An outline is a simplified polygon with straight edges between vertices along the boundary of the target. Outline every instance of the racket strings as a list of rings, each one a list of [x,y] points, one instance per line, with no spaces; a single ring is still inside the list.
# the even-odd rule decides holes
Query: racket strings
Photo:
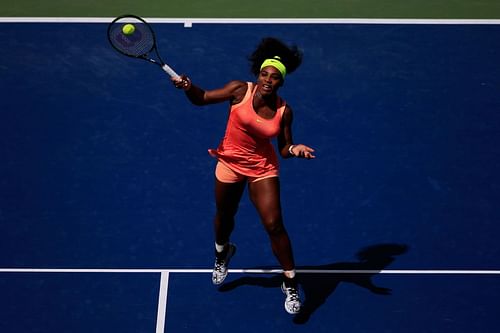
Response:
[[[147,55],[155,47],[155,37],[153,32],[148,25],[140,21],[132,22],[128,19],[123,21],[116,21],[109,27],[108,34],[109,39],[114,48],[128,56],[139,57]],[[126,34],[122,31],[124,24],[132,23],[136,30],[130,34]]]

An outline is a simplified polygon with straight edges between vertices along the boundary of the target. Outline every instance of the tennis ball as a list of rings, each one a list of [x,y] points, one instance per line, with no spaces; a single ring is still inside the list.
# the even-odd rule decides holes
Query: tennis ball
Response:
[[[128,35],[132,35],[135,31],[135,26],[132,24],[125,24],[122,28],[122,30],[123,34]]]

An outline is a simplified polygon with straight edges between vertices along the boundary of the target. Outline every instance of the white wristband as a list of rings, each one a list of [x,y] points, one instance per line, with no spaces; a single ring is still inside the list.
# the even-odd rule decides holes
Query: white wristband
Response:
[[[295,146],[293,144],[289,146],[288,151],[290,155],[295,156],[295,155],[292,150],[292,148]]]

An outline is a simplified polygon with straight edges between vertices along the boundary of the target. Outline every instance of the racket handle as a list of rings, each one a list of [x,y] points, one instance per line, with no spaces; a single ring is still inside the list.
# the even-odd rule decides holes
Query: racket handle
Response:
[[[179,76],[171,67],[166,64],[163,64],[162,67],[163,70],[169,75],[173,78],[179,78]]]

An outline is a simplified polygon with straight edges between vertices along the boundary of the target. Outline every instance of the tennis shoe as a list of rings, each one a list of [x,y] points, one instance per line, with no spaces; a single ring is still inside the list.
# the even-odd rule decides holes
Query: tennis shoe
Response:
[[[286,286],[284,281],[281,286],[282,291],[286,296],[285,302],[284,305],[286,311],[290,314],[295,314],[299,313],[302,305],[300,300],[299,293],[297,288],[292,286]]]
[[[220,258],[216,256],[216,258],[212,275],[212,281],[214,285],[219,285],[223,283],[228,274],[228,267],[230,260],[236,251],[236,246],[229,242],[227,252],[224,258]]]

